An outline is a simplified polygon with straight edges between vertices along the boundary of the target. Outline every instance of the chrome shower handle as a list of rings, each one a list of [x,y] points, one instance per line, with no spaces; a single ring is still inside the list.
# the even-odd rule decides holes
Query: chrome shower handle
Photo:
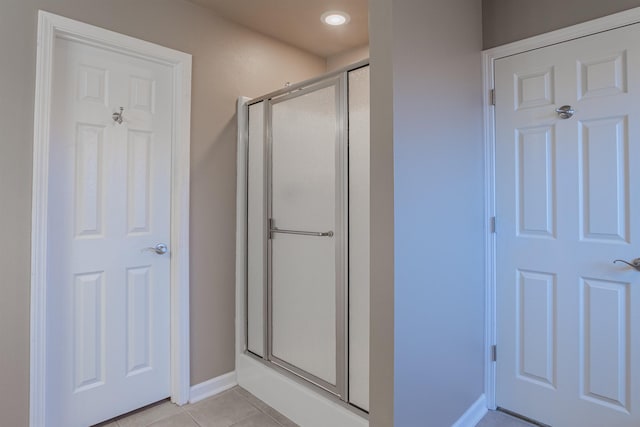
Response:
[[[321,237],[333,237],[335,232],[331,231],[321,232],[296,230],[280,229],[275,227],[275,222],[273,219],[269,219],[269,239],[273,238],[274,233],[288,234],[308,236]]]

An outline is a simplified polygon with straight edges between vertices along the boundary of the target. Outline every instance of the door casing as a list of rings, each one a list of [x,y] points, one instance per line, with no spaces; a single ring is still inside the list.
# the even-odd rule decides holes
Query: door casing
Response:
[[[499,218],[494,219],[496,214],[495,205],[496,198],[495,191],[495,112],[491,101],[492,91],[495,86],[494,77],[495,61],[501,58],[537,49],[633,24],[640,23],[640,7],[633,9],[519,41],[483,51],[482,55],[483,77],[484,150],[485,170],[485,327],[485,393],[488,409],[496,410],[496,371],[492,348],[497,343],[496,328],[496,246],[495,223]],[[495,353],[499,358],[499,348]]]
[[[31,255],[30,360],[30,427],[41,427],[46,425],[46,395],[45,391],[47,346],[46,337],[46,308],[47,231],[50,121],[51,115],[53,58],[56,39],[67,39],[164,64],[172,70],[173,96],[172,112],[173,116],[171,182],[171,240],[173,248],[171,259],[170,297],[171,305],[170,321],[171,337],[171,400],[179,406],[188,402],[190,389],[189,338],[189,199],[191,76],[192,60],[191,55],[43,11],[39,11],[38,22],[33,156]]]

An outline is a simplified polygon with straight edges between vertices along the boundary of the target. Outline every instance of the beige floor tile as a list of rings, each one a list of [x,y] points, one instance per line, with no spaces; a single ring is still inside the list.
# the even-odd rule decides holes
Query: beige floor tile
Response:
[[[183,411],[181,407],[167,401],[154,406],[142,411],[133,414],[125,418],[120,419],[117,421],[119,427],[146,427],[153,423],[175,415],[181,414]]]
[[[295,423],[279,412],[274,409],[270,407],[267,407],[264,411],[265,413],[277,421],[281,426],[286,427],[299,427],[299,425]]]
[[[246,390],[241,388],[234,390],[239,394],[251,404],[261,411],[265,411],[265,410],[270,408],[266,403],[256,397],[252,394]]]
[[[177,414],[151,424],[147,427],[198,427],[198,424],[190,417],[188,413],[184,412],[183,413]]]
[[[230,390],[215,397],[185,407],[185,409],[201,427],[228,427],[246,418],[259,414],[260,411],[234,390]]]
[[[258,413],[258,414],[242,420],[232,425],[232,427],[280,427],[282,426],[270,417],[263,413]]]
[[[294,423],[282,414],[268,405],[264,402],[256,397],[248,391],[242,388],[238,387],[236,391],[245,398],[254,406],[274,419],[284,427],[298,427],[298,425]]]
[[[239,394],[245,397],[254,397],[254,395],[247,390],[239,386],[236,386],[231,389],[237,392]]]

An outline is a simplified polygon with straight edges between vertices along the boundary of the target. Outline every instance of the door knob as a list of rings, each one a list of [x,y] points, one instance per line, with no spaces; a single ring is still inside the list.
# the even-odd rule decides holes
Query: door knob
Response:
[[[565,105],[555,110],[557,111],[556,112],[561,119],[568,119],[572,117],[575,113],[575,110],[569,105]]]
[[[151,247],[145,248],[141,251],[152,251],[159,255],[162,255],[167,253],[168,252],[168,248],[166,244],[162,243],[158,243],[155,247]]]
[[[640,258],[633,259],[630,263],[624,260],[617,259],[612,262],[616,263],[620,262],[626,264],[635,269],[639,271],[640,271]]]

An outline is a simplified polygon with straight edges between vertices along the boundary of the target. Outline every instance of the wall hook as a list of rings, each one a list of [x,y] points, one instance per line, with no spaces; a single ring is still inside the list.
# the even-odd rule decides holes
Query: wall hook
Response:
[[[124,108],[122,107],[120,107],[120,111],[118,112],[114,112],[112,115],[113,120],[117,123],[120,124],[122,124],[123,120],[123,112]]]

